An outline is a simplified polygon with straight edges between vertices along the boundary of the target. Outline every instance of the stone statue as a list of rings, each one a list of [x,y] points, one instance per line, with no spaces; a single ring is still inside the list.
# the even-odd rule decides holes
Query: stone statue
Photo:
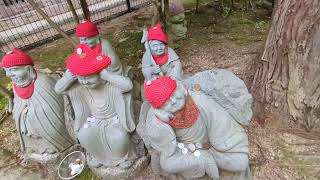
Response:
[[[168,18],[167,23],[168,26],[170,39],[178,40],[186,37],[187,29],[187,22],[185,16],[183,4],[181,0],[169,0],[169,14]]]
[[[182,67],[180,60],[178,56],[174,51],[174,50],[168,47],[168,39],[162,30],[161,26],[159,23],[154,27],[150,28],[148,31],[144,30],[144,34],[142,38],[141,42],[145,44],[146,51],[143,56],[142,63],[142,70],[145,80],[149,80],[156,76],[163,75],[170,76],[176,79],[182,79],[183,72]]]
[[[79,39],[80,40],[80,44],[87,44],[90,48],[98,53],[101,53],[107,56],[111,59],[111,63],[108,67],[108,70],[115,73],[116,74],[121,75],[125,75],[125,71],[114,49],[110,43],[105,39],[102,38],[99,34],[99,32],[97,26],[89,20],[85,20],[76,26],[76,35]]]
[[[73,141],[69,135],[65,125],[63,102],[63,98],[55,92],[54,87],[56,81],[54,78],[42,73],[36,71],[33,67],[33,63],[31,57],[19,49],[15,49],[12,51],[7,53],[2,59],[1,66],[5,71],[7,76],[12,79],[13,85],[14,98],[13,101],[14,103],[12,111],[20,141],[22,150],[24,153],[26,159],[36,160],[39,162],[44,163],[48,160],[57,157],[56,155],[70,147],[74,144]]]
[[[75,116],[74,129],[81,146],[84,147],[89,155],[88,162],[89,166],[96,168],[101,166],[106,167],[110,167],[119,166],[124,169],[129,168],[138,157],[135,145],[131,139],[136,126],[133,117],[131,109],[131,96],[129,95],[132,88],[132,81],[127,77],[122,76],[108,69],[112,64],[112,60],[104,54],[95,51],[85,44],[80,44],[74,53],[67,59],[66,64],[67,70],[62,78],[56,84],[55,89],[57,93],[67,94],[70,99]]]
[[[215,179],[249,179],[248,154],[248,140],[245,132],[241,125],[232,117],[228,111],[217,103],[214,99],[207,95],[201,89],[199,85],[194,88],[186,89],[182,83],[169,77],[164,76],[153,79],[144,83],[144,95],[146,99],[152,106],[147,114],[146,122],[140,121],[137,130],[142,137],[152,156],[151,162],[153,170],[158,173],[167,173],[189,179],[194,178],[202,178],[207,177]]]

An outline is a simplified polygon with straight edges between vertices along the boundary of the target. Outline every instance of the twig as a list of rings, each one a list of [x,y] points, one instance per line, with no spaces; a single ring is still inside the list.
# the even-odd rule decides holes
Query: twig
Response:
[[[0,118],[0,125],[4,122],[5,118],[6,120],[7,118],[9,115],[9,114],[7,110],[3,110],[1,113]]]

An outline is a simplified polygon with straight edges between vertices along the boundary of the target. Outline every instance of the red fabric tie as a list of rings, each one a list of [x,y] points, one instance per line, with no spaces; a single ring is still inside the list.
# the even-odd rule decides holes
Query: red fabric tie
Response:
[[[34,91],[34,86],[35,88],[34,84],[36,80],[37,76],[35,78],[28,86],[24,87],[20,87],[16,86],[13,82],[13,88],[16,93],[20,98],[24,99],[28,99],[32,96]]]
[[[166,49],[165,53],[159,56],[155,55],[152,55],[156,63],[156,64],[161,66],[167,63],[168,59],[168,53],[167,49]]]

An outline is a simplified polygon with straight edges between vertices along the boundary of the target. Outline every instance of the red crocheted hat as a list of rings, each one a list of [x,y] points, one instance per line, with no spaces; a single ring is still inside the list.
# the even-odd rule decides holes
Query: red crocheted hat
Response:
[[[30,56],[21,50],[17,48],[14,48],[13,51],[8,52],[2,59],[0,66],[4,68],[8,68],[14,66],[32,65],[32,66],[34,65]]]
[[[158,40],[166,44],[168,43],[168,39],[164,32],[163,31],[161,27],[161,24],[159,23],[157,23],[156,26],[153,27],[148,30],[148,38],[146,39],[151,40]]]
[[[96,52],[90,48],[90,47],[85,44],[79,44],[76,49],[71,56],[68,57],[66,61],[66,66],[70,71],[72,74],[77,75],[83,76],[97,74],[110,65],[111,61],[111,59],[107,56],[103,54]]]
[[[164,77],[158,77],[157,79],[148,81],[144,83],[144,95],[148,102],[155,108],[159,108],[163,105],[165,104],[165,103],[171,96],[175,90],[177,86],[177,85],[176,81],[166,76],[162,76]]]
[[[89,20],[84,20],[84,21],[77,25],[76,30],[76,36],[79,37],[90,37],[98,35],[99,33],[97,26],[92,22]]]

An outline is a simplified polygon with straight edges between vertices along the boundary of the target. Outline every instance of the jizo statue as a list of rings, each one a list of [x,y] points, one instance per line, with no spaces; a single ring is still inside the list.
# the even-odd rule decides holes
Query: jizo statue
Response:
[[[174,50],[168,47],[168,38],[164,33],[159,22],[156,26],[151,28],[147,32],[145,29],[141,42],[145,44],[146,51],[143,56],[142,63],[142,70],[145,80],[149,80],[156,76],[163,75],[170,76],[176,79],[182,79],[183,72],[182,67],[180,60],[178,56],[174,51]]]
[[[65,125],[63,98],[55,92],[54,88],[56,81],[55,79],[37,71],[33,67],[33,63],[31,57],[19,49],[14,49],[14,50],[6,54],[1,61],[1,67],[5,69],[6,75],[13,81],[14,103],[12,111],[20,141],[22,150],[27,157],[32,157],[40,161],[47,159],[51,155],[61,152],[73,145],[73,141],[69,135]]]
[[[152,168],[159,168],[157,171],[178,175],[188,179],[208,176],[211,178],[218,178],[223,179],[223,173],[228,172],[233,177],[237,179],[248,179],[248,152],[248,140],[245,131],[239,123],[233,119],[229,113],[213,99],[202,92],[200,87],[193,89],[186,89],[182,83],[170,77],[163,76],[152,79],[144,83],[144,95],[146,99],[152,106],[148,112],[144,127],[139,133],[143,138],[148,149],[157,153],[151,153],[152,157]]]
[[[111,63],[108,67],[108,70],[113,72],[116,74],[120,75],[124,75],[125,71],[124,73],[123,67],[114,49],[110,43],[105,39],[102,38],[99,34],[98,28],[97,27],[94,23],[89,20],[85,20],[76,26],[76,36],[79,38],[80,44],[85,44],[89,46],[90,48],[98,53],[101,53],[107,56],[111,59]]]
[[[74,130],[81,145],[86,150],[89,155],[89,165],[96,167],[104,166],[105,167],[119,166],[123,168],[129,168],[137,157],[134,143],[131,140],[131,134],[135,129],[135,124],[130,107],[131,103],[131,96],[128,95],[132,88],[132,83],[130,79],[110,71],[108,67],[112,65],[112,60],[107,56],[94,50],[85,44],[80,44],[73,54],[66,61],[67,70],[64,75],[57,83],[55,88],[58,93],[66,94],[69,96],[73,109],[75,115]]]

